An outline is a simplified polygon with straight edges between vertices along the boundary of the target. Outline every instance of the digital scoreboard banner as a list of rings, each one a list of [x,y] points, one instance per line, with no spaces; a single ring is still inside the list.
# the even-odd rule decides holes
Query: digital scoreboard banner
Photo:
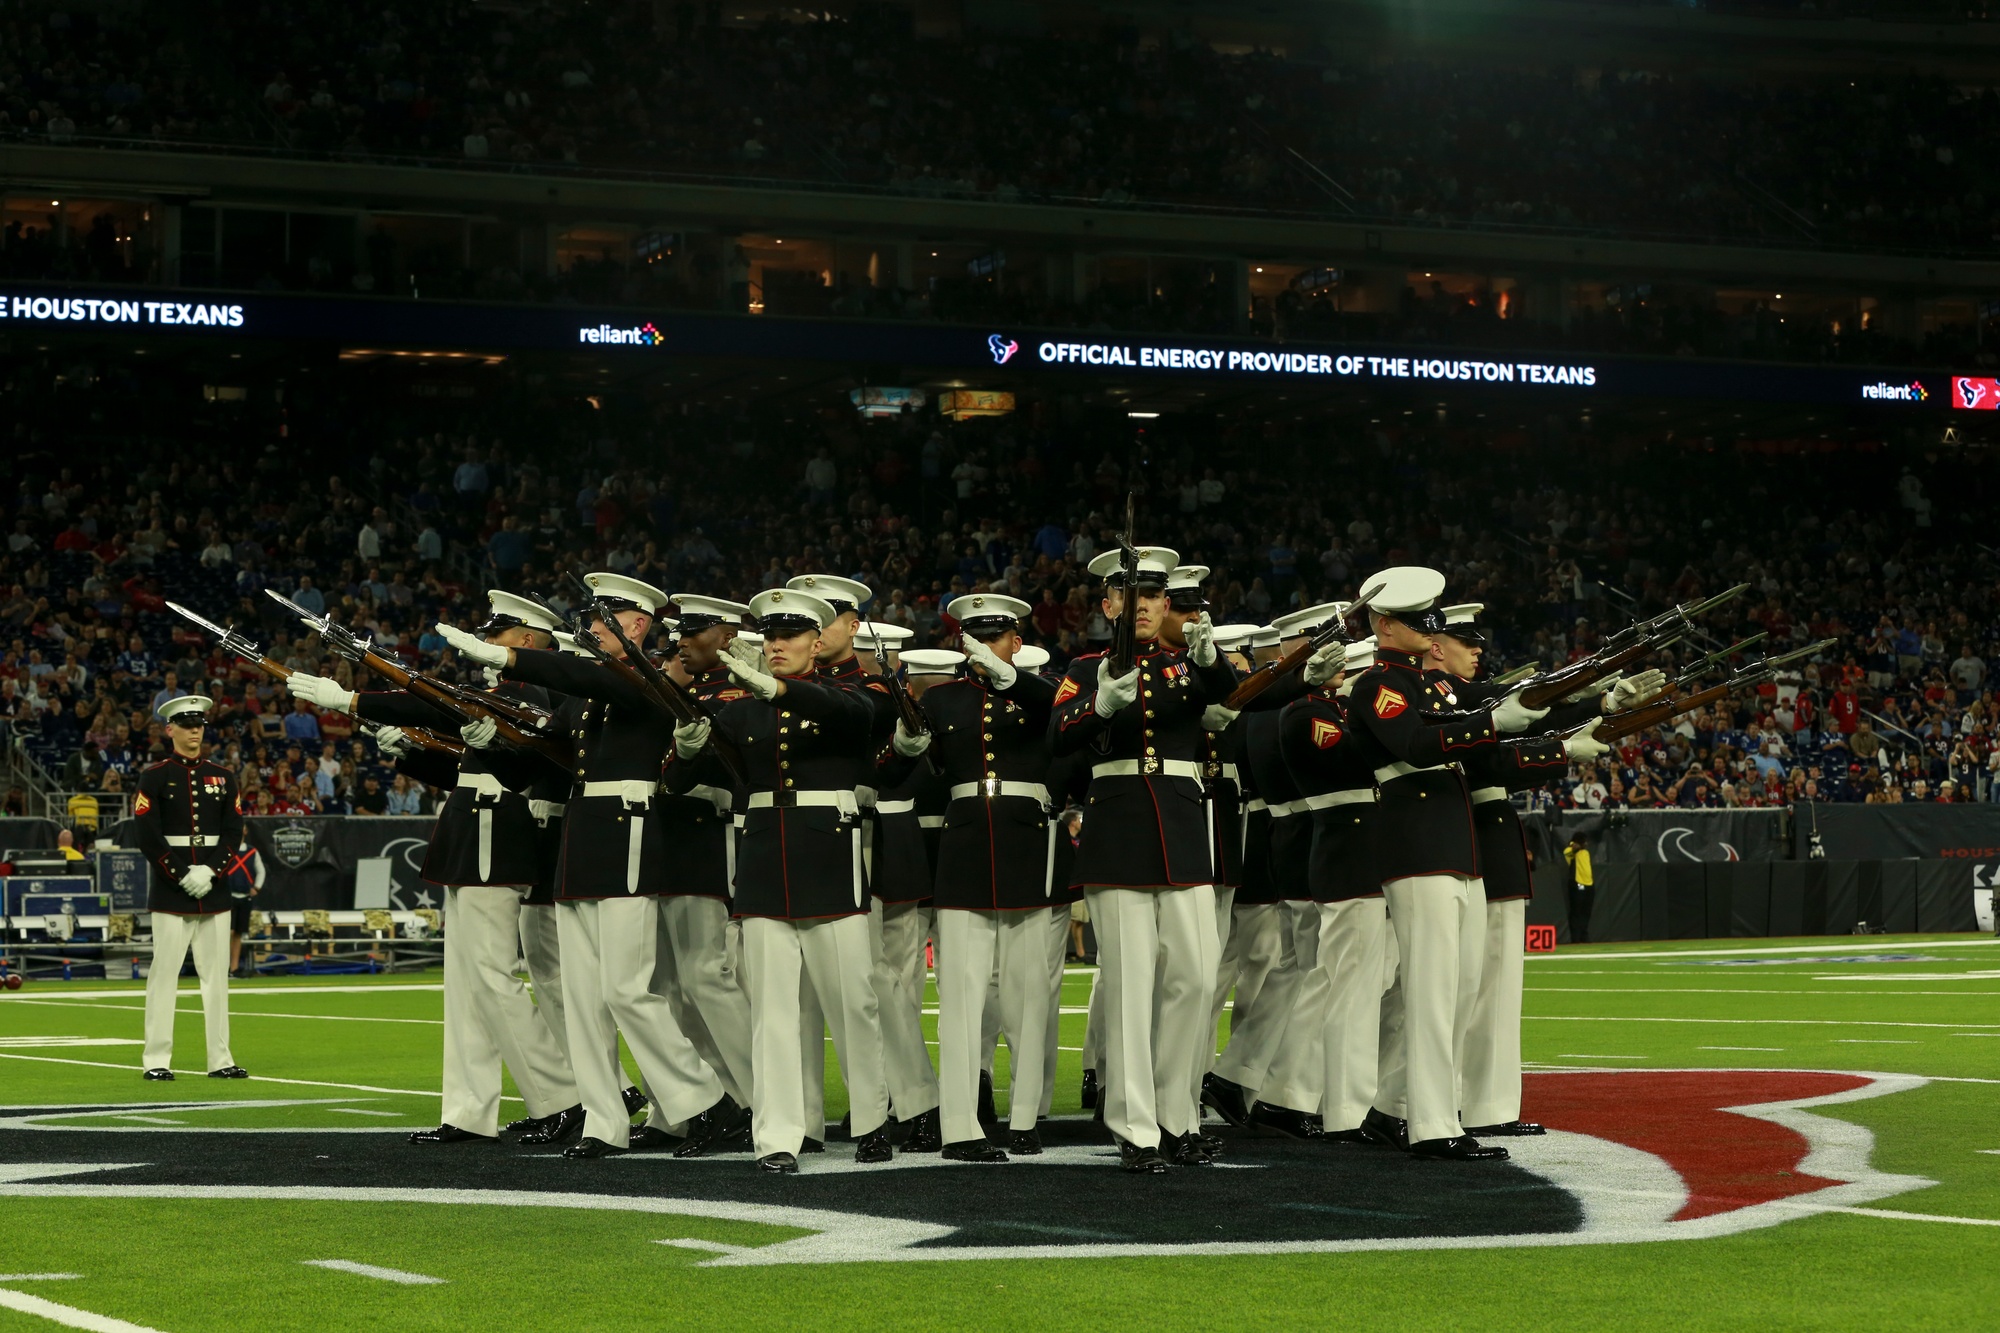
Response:
[[[1291,344],[1166,336],[1088,335],[926,324],[534,306],[139,289],[109,290],[21,284],[0,289],[0,334],[81,333],[109,338],[194,337],[326,342],[375,350],[568,351],[611,357],[704,357],[892,365],[968,377],[979,387],[1005,388],[1032,377],[1116,379],[1133,384],[1196,380],[1463,390],[1573,402],[1628,396],[1783,402],[1866,407],[1892,413],[2000,409],[2000,381],[1935,372],[1553,353],[1443,351],[1392,345]]]

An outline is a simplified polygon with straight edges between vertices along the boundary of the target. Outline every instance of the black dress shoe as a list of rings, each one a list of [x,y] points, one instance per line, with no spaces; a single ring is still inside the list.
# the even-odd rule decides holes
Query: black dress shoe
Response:
[[[1081,1105],[1083,1109],[1093,1109],[1098,1106],[1100,1095],[1099,1079],[1095,1068],[1084,1070],[1082,1075],[1081,1096]]]
[[[1118,1144],[1121,1168],[1127,1172],[1137,1174],[1164,1174],[1169,1170],[1167,1162],[1158,1148],[1144,1147],[1120,1140]]]
[[[885,1125],[855,1141],[855,1162],[865,1164],[887,1162],[893,1158],[893,1147]]]
[[[804,1137],[800,1150],[800,1154],[816,1154],[825,1152],[825,1147],[823,1141],[810,1137]]]
[[[1029,1130],[1011,1131],[1006,1146],[1007,1150],[1016,1155],[1027,1156],[1041,1155],[1044,1149],[1037,1130]]]
[[[533,1129],[522,1135],[518,1142],[526,1146],[542,1146],[563,1143],[580,1134],[586,1119],[586,1113],[580,1104],[543,1118]]]
[[[596,1138],[586,1136],[564,1150],[562,1157],[569,1159],[593,1159],[623,1155],[629,1150],[618,1147]]]
[[[633,1128],[629,1133],[628,1150],[634,1152],[677,1151],[688,1141],[659,1127],[647,1125]]]
[[[983,1138],[942,1145],[942,1159],[949,1161],[975,1163],[1003,1163],[1009,1160],[1006,1152]]]
[[[757,1159],[755,1164],[758,1171],[774,1174],[797,1174],[800,1168],[797,1159],[792,1153],[776,1152]]]
[[[1467,1136],[1426,1140],[1411,1144],[1408,1151],[1413,1156],[1447,1160],[1468,1161],[1482,1160],[1505,1161],[1511,1156],[1505,1148],[1481,1145],[1477,1139]]]
[[[480,1135],[448,1124],[444,1124],[435,1129],[413,1133],[408,1136],[408,1142],[421,1145],[434,1144],[477,1143],[491,1144],[497,1142],[497,1136]]]
[[[1159,1152],[1170,1165],[1185,1167],[1205,1166],[1211,1164],[1210,1158],[1203,1149],[1198,1137],[1192,1134],[1184,1136],[1170,1134],[1162,1131]]]
[[[712,1153],[754,1152],[753,1119],[752,1108],[745,1107],[741,1123],[736,1128],[716,1137],[711,1146]]]
[[[636,1086],[628,1086],[623,1090],[622,1097],[628,1116],[636,1115],[646,1108],[648,1100],[644,1092]]]
[[[146,1081],[174,1081],[176,1076],[171,1069],[162,1067],[145,1070],[142,1077]]]
[[[1218,1160],[1224,1155],[1225,1141],[1217,1136],[1198,1130],[1191,1133],[1189,1137],[1198,1143],[1205,1155],[1212,1161]]]
[[[1371,1144],[1375,1142],[1364,1129],[1358,1128],[1328,1132],[1323,1132],[1319,1141],[1331,1144]]]
[[[1476,1127],[1466,1126],[1465,1135],[1478,1138],[1499,1137],[1521,1137],[1546,1135],[1547,1131],[1541,1124],[1517,1120],[1505,1123]]]
[[[1001,1125],[995,1105],[993,1077],[990,1072],[981,1070],[976,1107],[976,1118],[991,1137]]]
[[[677,1158],[690,1158],[702,1156],[714,1150],[716,1141],[738,1128],[748,1117],[748,1112],[725,1092],[718,1102],[689,1120],[686,1141],[673,1151]]]
[[[945,1147],[941,1133],[940,1112],[936,1107],[915,1117],[910,1123],[910,1130],[901,1147],[902,1152],[926,1154],[939,1151]]]
[[[1201,1104],[1212,1109],[1230,1126],[1241,1127],[1249,1120],[1248,1090],[1238,1084],[1211,1073],[1204,1076],[1200,1100]]]
[[[524,1116],[504,1126],[503,1132],[513,1133],[534,1131],[555,1117],[544,1117]]]
[[[1318,1137],[1309,1114],[1257,1100],[1250,1108],[1249,1123],[1254,1128],[1294,1139],[1309,1140]]]
[[[1311,1136],[1315,1138],[1321,1137],[1324,1133],[1324,1119],[1322,1114],[1318,1112],[1307,1113],[1307,1121],[1311,1128]]]
[[[250,1077],[248,1070],[236,1065],[232,1065],[221,1069],[209,1071],[207,1076],[211,1078],[226,1079],[246,1079]]]
[[[1367,1113],[1360,1128],[1370,1141],[1381,1146],[1403,1150],[1407,1149],[1407,1120],[1390,1116],[1371,1107]]]

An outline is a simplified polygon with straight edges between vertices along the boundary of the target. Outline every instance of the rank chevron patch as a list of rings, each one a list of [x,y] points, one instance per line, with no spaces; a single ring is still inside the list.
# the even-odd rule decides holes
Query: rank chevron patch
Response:
[[[1313,719],[1311,730],[1311,739],[1316,748],[1329,749],[1338,743],[1343,733],[1339,724],[1331,719]]]
[[[1400,715],[1408,706],[1408,699],[1400,692],[1385,685],[1380,687],[1372,706],[1378,718],[1389,719]]]
[[[1053,702],[1055,706],[1059,706],[1068,700],[1076,696],[1080,691],[1079,685],[1072,679],[1065,678],[1059,687]]]

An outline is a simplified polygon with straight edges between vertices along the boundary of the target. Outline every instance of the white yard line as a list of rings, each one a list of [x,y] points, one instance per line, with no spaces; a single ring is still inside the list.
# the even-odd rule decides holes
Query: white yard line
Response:
[[[446,1279],[390,1268],[337,1259],[300,1261],[306,1265],[406,1285],[445,1285]]]
[[[1782,1052],[1785,1048],[1758,1047],[1744,1046],[1699,1046],[1695,1049],[1715,1051],[1775,1052]]]
[[[751,1247],[694,1238],[667,1238],[654,1241],[656,1244],[719,1254],[735,1254],[747,1252]]]
[[[1960,990],[1941,992],[1894,990],[1865,992],[1848,989],[1832,990],[1782,990],[1755,988],[1627,987],[1578,987],[1530,986],[1523,989],[1529,992],[1591,994],[1718,994],[1776,996],[1780,995],[1861,997],[1876,996],[1899,998],[1917,996],[1945,996],[1956,998],[1991,995],[2000,997],[2000,991],[1979,992]],[[1857,978],[1857,980],[1875,980],[1875,978]]]
[[[1823,943],[1815,945],[1620,952],[1527,955],[1527,961],[1535,964],[1568,961],[1588,961],[1598,963],[1640,959],[1740,956],[1760,956],[1826,953],[1878,953],[1886,950],[1919,948],[1992,947],[2000,943],[2000,939],[1988,938],[1973,940],[1933,941],[1886,943],[1878,938],[1869,943]]]
[[[1714,1018],[1575,1016],[1527,1014],[1524,1018],[1531,1021],[1701,1024],[1708,1025],[1809,1025],[1847,1027],[1861,1026],[1868,1027],[1946,1029],[1982,1026],[1963,1023],[1944,1023],[1872,1020],[1848,1020],[1761,1018],[1754,1019]],[[2000,1029],[2000,1024],[1983,1025]]]
[[[256,995],[338,994],[344,995],[397,992],[443,992],[442,983],[385,984],[381,985],[309,985],[292,986],[273,984],[261,985],[240,983],[232,979],[230,990],[233,996]],[[125,998],[145,995],[145,982],[136,982],[124,989],[68,990],[69,983],[39,979],[32,985],[58,987],[66,998]],[[199,981],[178,987],[176,993],[184,996],[199,996]],[[23,997],[11,993],[0,998],[0,1002]]]
[[[1600,1060],[1604,1059],[1619,1060],[1646,1060],[1652,1057],[1644,1055],[1573,1054],[1562,1054],[1555,1057],[1561,1059],[1585,1059]]]
[[[82,1275],[73,1273],[22,1273],[20,1274],[0,1274],[0,1282],[39,1281],[79,1280]]]
[[[402,1119],[407,1117],[402,1113],[359,1108],[335,1107],[329,1108],[332,1113],[347,1114],[353,1115]]]
[[[185,1126],[188,1122],[161,1117],[139,1114],[122,1114],[111,1118],[156,1125],[179,1126]]]
[[[50,1301],[26,1293],[0,1288],[0,1307],[43,1318],[69,1327],[86,1330],[90,1333],[160,1333],[157,1330]]]
[[[232,1001],[231,1019],[254,1017],[296,1019],[319,1021],[341,1021],[442,1026],[442,1020],[321,1014],[303,1014],[245,1009]],[[101,1011],[143,1012],[143,1004],[120,1005],[34,998],[12,1001],[19,1004],[58,1007],[70,1007]],[[194,1014],[202,1012],[198,996],[182,992],[177,995],[176,1013]]]
[[[405,1089],[329,1081],[280,1078],[271,1076],[251,1075],[248,1081],[263,1082],[300,1086],[336,1088],[346,1090],[427,1097],[442,1097],[441,1091]],[[9,1052],[0,1052],[0,1059],[10,1059],[84,1066],[132,1072],[137,1066],[57,1057],[23,1055]],[[185,1077],[196,1078],[204,1077],[202,1071],[184,1071],[175,1071]],[[503,1096],[502,1101],[521,1101],[519,1097]]]
[[[1835,1039],[1837,1044],[1921,1044],[1912,1039]]]

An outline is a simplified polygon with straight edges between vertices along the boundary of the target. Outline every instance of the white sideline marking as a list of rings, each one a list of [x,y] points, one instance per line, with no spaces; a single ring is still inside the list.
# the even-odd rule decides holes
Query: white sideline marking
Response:
[[[293,986],[283,985],[246,985],[233,980],[230,989],[232,996],[275,994],[352,994],[378,992],[442,992],[442,983],[414,984]],[[130,998],[144,995],[144,983],[135,983],[128,989],[71,990],[64,989],[60,992],[67,998]],[[183,996],[199,996],[199,982],[177,987],[177,994]],[[64,986],[69,984],[38,979],[34,984]]]
[[[78,1280],[83,1275],[71,1273],[22,1273],[20,1274],[0,1274],[0,1282],[71,1280]]]
[[[139,1114],[120,1114],[113,1118],[156,1125],[183,1126],[188,1122],[178,1120]]]
[[[232,1005],[231,1019],[250,1017],[323,1021],[341,1021],[442,1026],[443,1020],[354,1016],[348,1015],[287,1013],[246,1009]],[[11,1001],[18,1004],[57,1007],[78,1007],[98,1011],[143,1012],[144,1005],[134,1004],[117,1005],[67,1000],[54,1000],[34,998]],[[201,1012],[198,996],[192,996],[182,992],[177,1000],[176,1012],[192,1014]]]
[[[1561,1054],[1556,1058],[1567,1059],[1602,1059],[1625,1060],[1645,1060],[1652,1057],[1644,1055],[1609,1055],[1587,1054]]]
[[[1916,1040],[1905,1039],[1835,1039],[1836,1044],[1919,1044]]]
[[[406,1285],[441,1285],[446,1283],[446,1279],[390,1268],[337,1259],[301,1261],[306,1265]]]
[[[1802,1211],[1834,1213],[1902,1220],[1993,1227],[2000,1227],[2000,1218],[1973,1218],[1873,1208],[1825,1205],[1817,1206],[1790,1204]]]
[[[325,1087],[367,1092],[430,1097],[442,1097],[441,1090],[403,1089],[348,1083],[251,1075],[248,1081],[315,1087]],[[129,1065],[57,1057],[24,1055],[0,1051],[0,1059],[10,1059],[84,1066],[118,1070],[129,1072],[135,1067]],[[204,1077],[205,1071],[174,1071],[192,1077]],[[503,1101],[518,1102],[523,1099],[513,1096],[502,1096]]]
[[[1824,943],[1811,945],[1750,948],[1726,948],[1703,950],[1675,950],[1632,952],[1605,952],[1527,955],[1530,962],[1589,961],[1601,963],[1637,959],[1826,953],[1877,952],[1890,947],[1920,947],[1916,944],[1890,945],[1879,940],[1865,944]],[[1921,948],[1991,947],[2000,941],[1992,938],[1970,940],[1940,941],[1923,940]]]
[[[1729,1051],[1781,1052],[1786,1048],[1779,1048],[1743,1046],[1698,1046],[1698,1050]]]
[[[0,1306],[43,1318],[69,1327],[86,1330],[90,1333],[160,1333],[154,1329],[53,1302],[25,1293],[0,1288]]]
[[[11,1036],[0,1038],[0,1049],[60,1047],[117,1046],[143,1045],[143,1039],[72,1036]]]
[[[1964,1023],[1948,1023],[1872,1020],[1840,1020],[1773,1018],[1691,1018],[1646,1016],[1624,1017],[1602,1016],[1567,1016],[1528,1014],[1523,1017],[1528,1020],[1543,1021],[1749,1025],[1811,1025],[1849,1027],[1860,1026],[1937,1029],[1960,1029],[1983,1026],[2000,1030],[2000,1024],[1981,1025]]]
[[[408,1118],[402,1113],[360,1108],[332,1107],[331,1112],[336,1113],[389,1118]]]
[[[1891,990],[1860,992],[1847,989],[1833,990],[1782,990],[1762,988],[1704,988],[1682,987],[1660,988],[1618,987],[1528,986],[1523,989],[1528,992],[1555,993],[1634,995],[1639,994],[1717,994],[1775,996],[1882,996],[1899,998],[1910,996],[1949,996],[1955,998],[1974,996],[2000,995],[2000,991],[1980,992],[1956,990],[1942,992]],[[1852,979],[1872,982],[1884,979],[1873,975]]]
[[[1985,1150],[1974,1150],[1984,1155],[2000,1155],[2000,1149],[1989,1149]]]
[[[667,1238],[654,1241],[657,1244],[719,1254],[737,1254],[744,1253],[754,1247],[730,1244],[695,1238]]]

